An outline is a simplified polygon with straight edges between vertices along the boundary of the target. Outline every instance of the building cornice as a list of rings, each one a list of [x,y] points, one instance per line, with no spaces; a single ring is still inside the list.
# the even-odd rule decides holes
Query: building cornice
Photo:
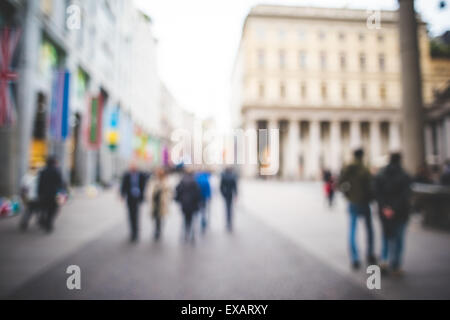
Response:
[[[351,21],[366,22],[369,15],[373,14],[373,10],[350,9],[344,8],[332,8],[310,7],[293,6],[273,5],[257,5],[251,9],[248,18],[252,17],[265,18],[278,18],[301,19],[324,20]],[[398,23],[398,12],[390,10],[379,10],[381,23]],[[418,23],[424,23],[421,19],[419,15],[417,15]]]
[[[323,107],[305,106],[290,107],[284,106],[270,106],[245,105],[242,108],[242,117],[248,121],[254,121],[270,119],[284,120],[313,121],[342,121],[379,122],[385,121],[389,122],[401,120],[401,109],[393,107],[343,107],[321,106]]]

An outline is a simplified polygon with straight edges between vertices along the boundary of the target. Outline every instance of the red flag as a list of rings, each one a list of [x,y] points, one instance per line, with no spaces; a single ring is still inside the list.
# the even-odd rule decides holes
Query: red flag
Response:
[[[8,28],[3,28],[0,33],[0,126],[11,124],[15,123],[15,118],[14,109],[11,104],[9,92],[9,83],[17,79],[17,74],[10,69],[11,61],[20,37],[20,31],[13,31]]]

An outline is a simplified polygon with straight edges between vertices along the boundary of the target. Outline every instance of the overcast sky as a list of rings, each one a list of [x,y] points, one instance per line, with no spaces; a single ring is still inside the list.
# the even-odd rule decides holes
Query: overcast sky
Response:
[[[228,115],[230,96],[230,80],[233,64],[240,38],[244,20],[252,6],[260,3],[269,4],[283,4],[292,5],[368,9],[387,9],[394,10],[398,8],[397,0],[358,0],[348,1],[342,0],[296,0],[263,1],[253,0],[135,0],[138,6],[152,18],[155,35],[158,40],[158,58],[159,74],[180,104],[201,117],[212,116],[219,120],[218,125],[222,128],[228,124],[229,119]],[[429,30],[433,35],[440,34],[444,31],[450,29],[450,17],[449,2],[444,10],[439,10],[439,0],[416,0],[416,9],[429,25]]]

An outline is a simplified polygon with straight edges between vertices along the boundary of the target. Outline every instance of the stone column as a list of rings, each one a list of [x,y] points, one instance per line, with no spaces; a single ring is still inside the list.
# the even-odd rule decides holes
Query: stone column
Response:
[[[354,120],[351,122],[350,129],[350,144],[352,151],[355,149],[360,148],[361,146],[361,132],[360,123],[358,120]]]
[[[290,120],[289,125],[287,143],[284,144],[283,157],[284,159],[283,164],[284,168],[283,172],[284,178],[291,179],[295,179],[299,178],[299,147],[300,141],[299,126],[299,122],[295,120]]]
[[[433,157],[434,156],[433,152],[434,152],[433,148],[433,144],[432,127],[430,123],[428,123],[425,127],[425,145],[426,149],[425,153],[426,159],[429,159]]]
[[[269,118],[268,123],[267,130],[268,128],[267,144],[269,148],[268,159],[268,163],[264,166],[263,166],[261,171],[261,175],[273,177],[279,174],[280,164],[280,137],[278,121],[276,118]]]
[[[381,141],[380,122],[378,121],[372,121],[370,125],[370,150],[371,160],[370,158],[371,165],[375,165],[376,166],[380,165],[379,162],[379,158],[381,154]]]
[[[320,165],[319,161],[320,151],[320,124],[318,120],[311,120],[309,128],[309,152],[308,163],[309,161],[307,176],[313,179],[318,178],[320,173]]]
[[[445,148],[445,160],[450,160],[450,116],[447,116],[444,120],[444,130]]]
[[[341,147],[341,139],[340,122],[335,120],[333,120],[330,124],[330,145],[331,151],[331,168],[330,168],[332,172],[337,173],[340,171],[342,165],[341,160],[341,152],[342,154]]]
[[[420,65],[416,14],[414,8],[414,1],[410,0],[399,0],[399,22],[401,61],[402,89],[402,98],[403,124],[404,122],[403,130],[404,142],[403,140],[404,160],[405,167],[412,175],[420,165],[425,161],[424,152],[424,142],[423,119],[424,119],[421,72]]]
[[[255,178],[258,174],[258,134],[256,121],[250,119],[246,121],[245,126],[245,134],[243,144],[243,146],[238,146],[238,152],[244,152],[243,162],[244,160],[244,176],[247,178]]]
[[[437,145],[438,151],[438,160],[441,164],[444,163],[445,159],[445,122],[443,121],[438,121],[436,124]]]
[[[401,141],[400,124],[396,121],[392,121],[389,125],[389,148],[390,152],[397,152],[401,151]]]

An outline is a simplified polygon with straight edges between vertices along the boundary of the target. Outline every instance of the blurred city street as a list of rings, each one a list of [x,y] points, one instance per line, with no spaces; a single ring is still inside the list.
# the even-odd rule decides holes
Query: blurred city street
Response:
[[[61,211],[56,221],[56,231],[47,237],[33,225],[26,234],[18,231],[18,217],[0,221],[0,255],[2,259],[0,266],[0,298],[5,299],[246,299],[404,299],[430,298],[450,299],[450,269],[449,234],[423,229],[418,219],[413,217],[408,230],[405,263],[406,275],[402,278],[382,277],[382,290],[368,290],[366,284],[367,276],[364,266],[359,272],[351,271],[347,249],[347,216],[344,199],[338,196],[336,208],[328,209],[323,198],[322,185],[318,183],[241,180],[236,212],[235,231],[229,235],[225,230],[225,219],[223,203],[217,189],[217,180],[213,179],[214,194],[211,211],[211,226],[206,235],[198,237],[195,246],[181,242],[182,220],[177,203],[172,203],[171,212],[164,226],[162,242],[154,243],[152,237],[153,227],[150,223],[148,208],[144,206],[141,211],[141,236],[138,244],[128,244],[128,229],[124,204],[120,202],[117,190],[104,191],[93,197],[88,197],[82,189],[75,190],[73,197]],[[66,286],[66,268],[72,264],[81,267],[82,290],[69,291]],[[361,224],[359,231],[361,255],[365,253],[364,231]],[[380,234],[376,216],[376,250],[379,252]]]

